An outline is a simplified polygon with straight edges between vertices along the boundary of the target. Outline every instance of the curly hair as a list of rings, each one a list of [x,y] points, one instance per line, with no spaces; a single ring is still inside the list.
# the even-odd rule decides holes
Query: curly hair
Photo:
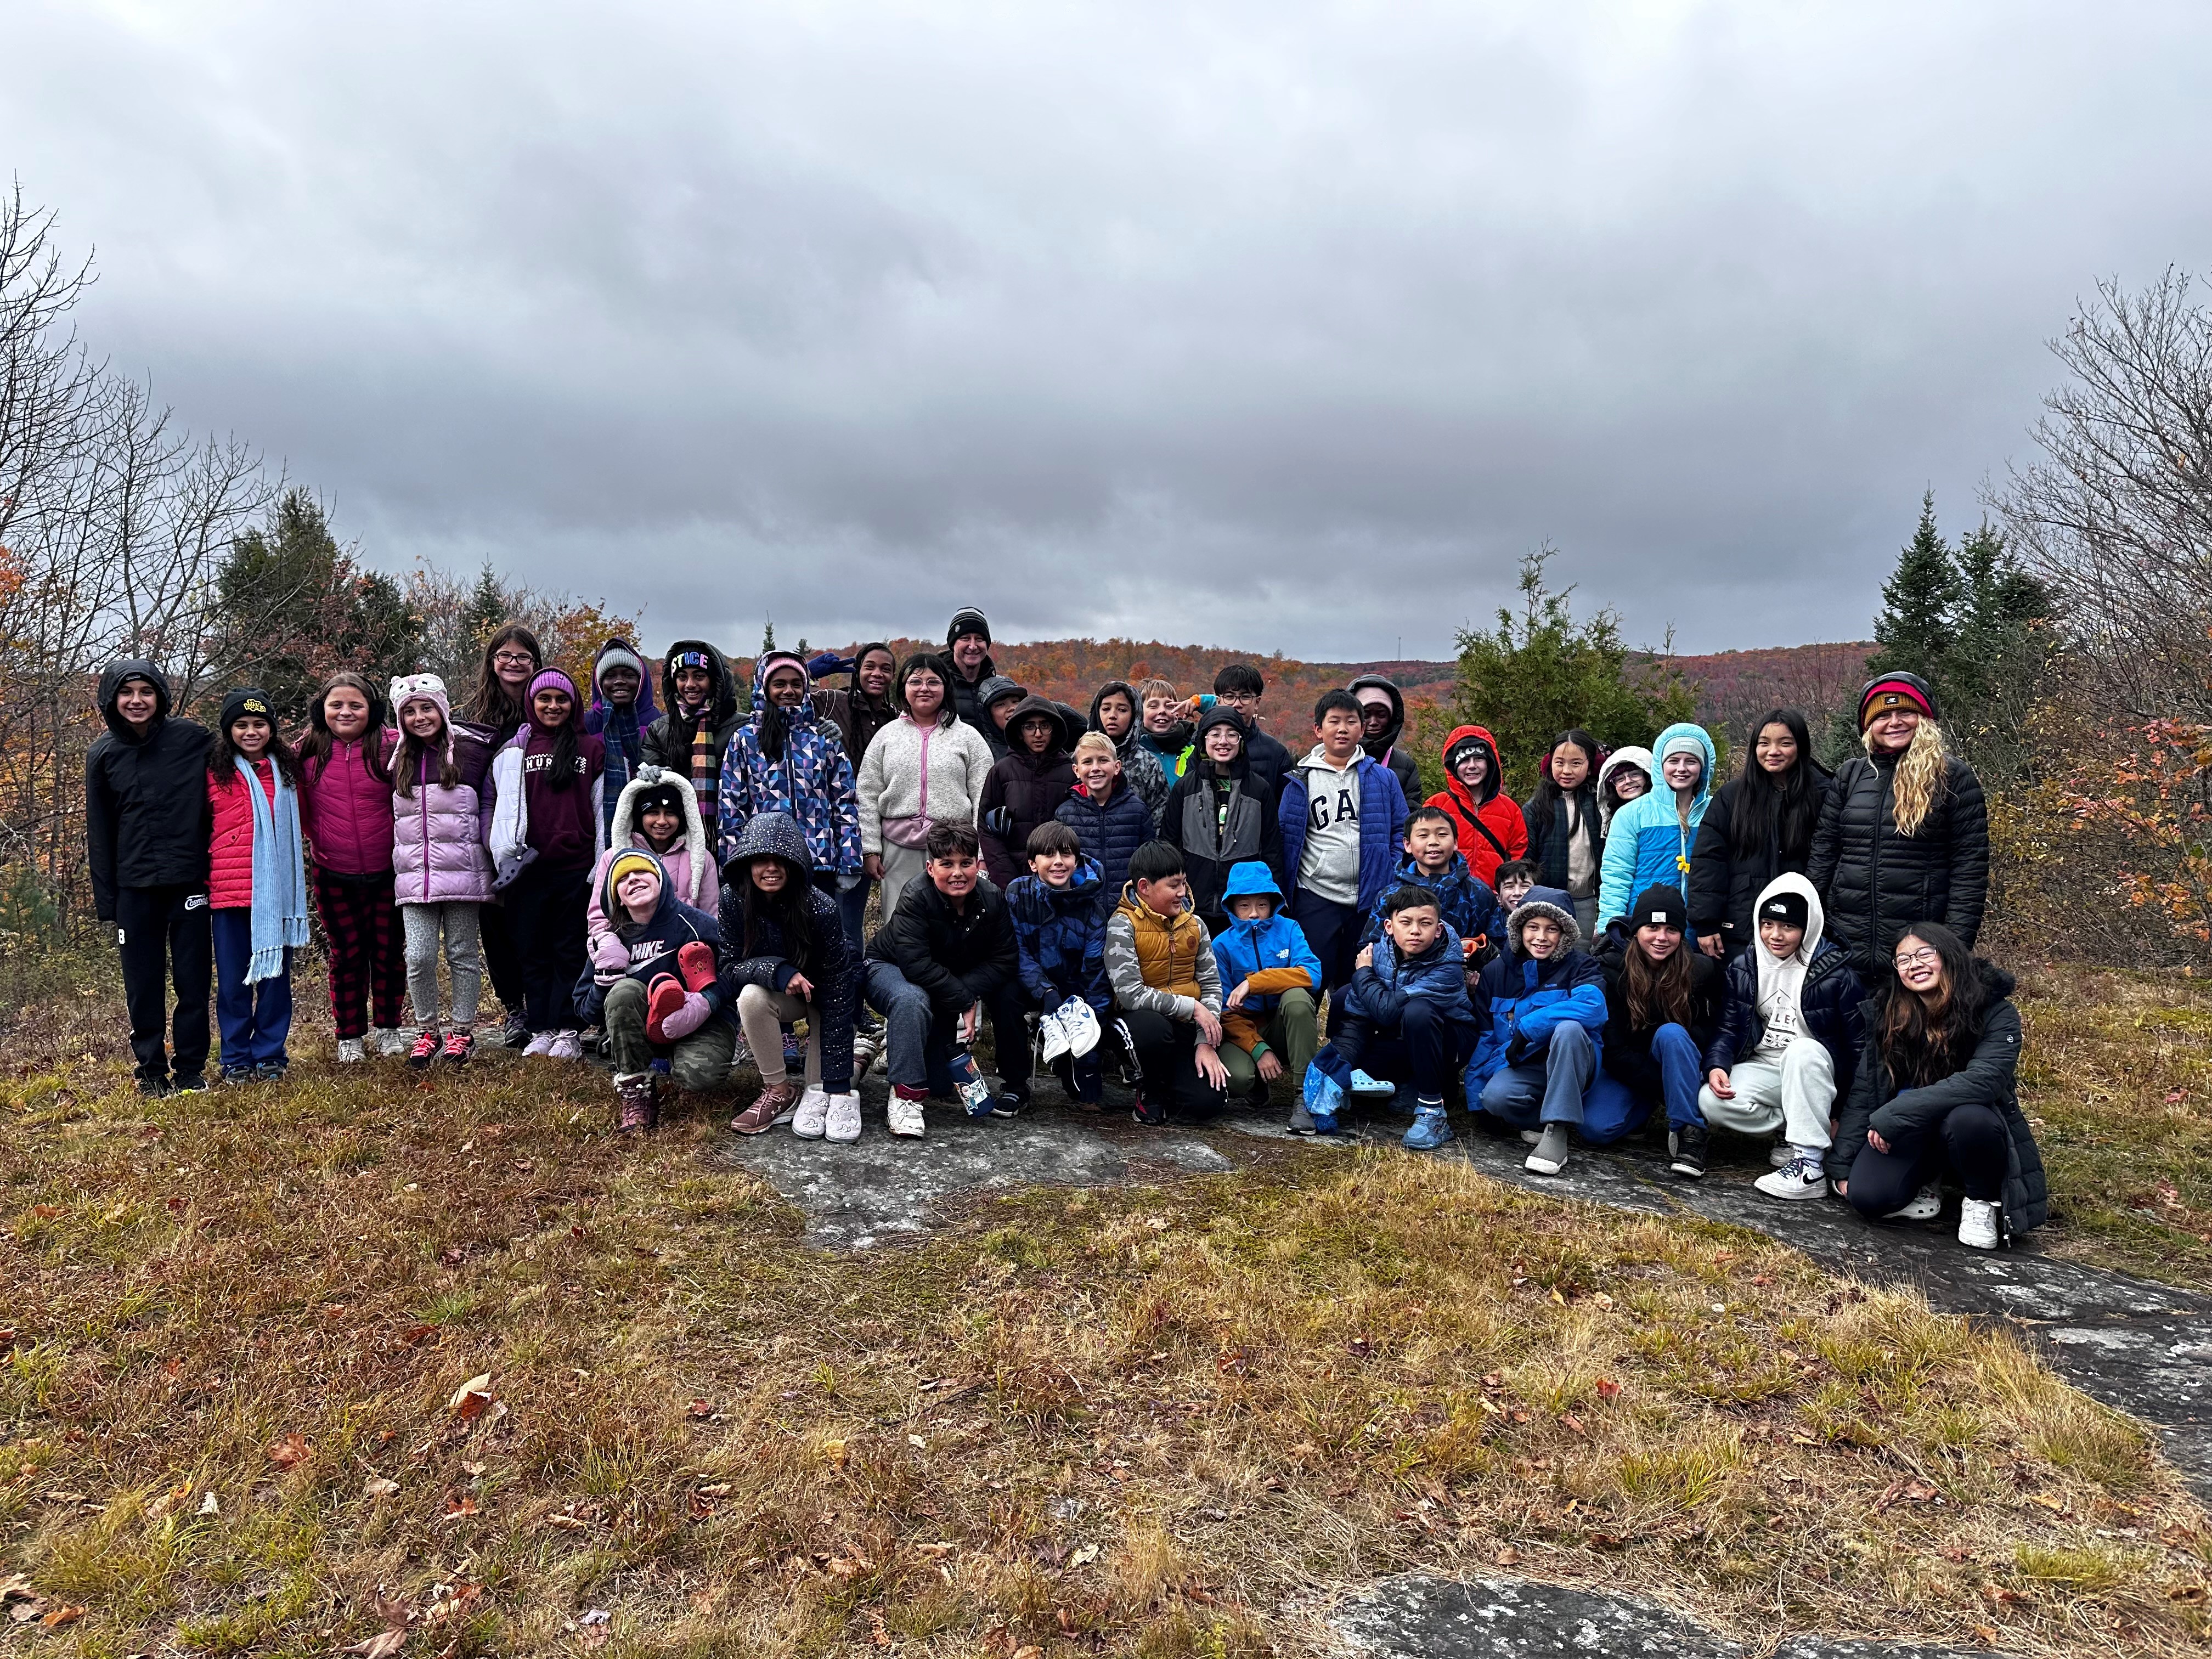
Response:
[[[1916,835],[1948,789],[1948,750],[1942,729],[1933,719],[1923,716],[1906,750],[1897,761],[1893,789],[1893,821],[1899,834],[1909,837]],[[1870,729],[1863,742],[1869,754],[1874,753],[1874,741]]]

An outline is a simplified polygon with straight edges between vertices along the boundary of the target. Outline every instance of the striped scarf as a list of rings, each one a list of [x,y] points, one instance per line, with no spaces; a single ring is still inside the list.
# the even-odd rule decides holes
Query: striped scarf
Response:
[[[696,716],[690,744],[690,775],[704,826],[711,836],[718,817],[718,788],[720,751],[715,742],[712,705]]]

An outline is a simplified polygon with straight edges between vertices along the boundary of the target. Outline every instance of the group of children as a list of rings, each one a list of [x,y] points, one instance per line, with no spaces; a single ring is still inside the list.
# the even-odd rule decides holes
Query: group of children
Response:
[[[1576,1145],[1618,1140],[1663,1108],[1673,1170],[1700,1177],[1712,1128],[1775,1139],[1763,1192],[1784,1200],[1822,1195],[1866,1035],[1870,971],[1906,929],[1863,928],[1850,949],[1828,935],[1812,828],[1842,810],[1790,710],[1761,722],[1745,775],[1720,792],[1726,845],[1708,847],[1716,746],[1693,725],[1607,756],[1578,730],[1555,741],[1525,805],[1504,794],[1504,759],[1486,728],[1457,726],[1442,745],[1447,787],[1422,801],[1395,687],[1370,676],[1319,698],[1302,759],[1259,728],[1260,673],[1233,664],[1197,699],[1161,681],[1106,685],[1085,717],[993,672],[981,612],[960,612],[944,652],[896,661],[880,643],[836,660],[763,653],[741,714],[726,660],[705,641],[678,641],[662,664],[662,713],[643,657],[618,640],[599,653],[589,703],[519,627],[494,635],[467,721],[434,674],[398,678],[385,694],[350,672],[321,688],[296,750],[257,690],[232,692],[212,733],[173,714],[154,664],[118,662],[101,679],[105,737],[88,763],[88,830],[100,913],[118,927],[140,1085],[150,1093],[204,1086],[210,961],[227,1083],[283,1073],[291,953],[307,943],[311,892],[327,939],[339,1060],[400,1053],[416,1067],[468,1061],[489,976],[527,1054],[574,1060],[593,1042],[611,1060],[622,1127],[651,1129],[667,1088],[717,1089],[748,1057],[762,1084],[732,1127],[850,1141],[863,1133],[856,1078],[882,1054],[892,1135],[921,1136],[928,1099],[954,1095],[972,1115],[1013,1117],[1029,1107],[1039,1061],[1079,1109],[1100,1110],[1109,1062],[1133,1090],[1138,1121],[1202,1121],[1291,1079],[1291,1130],[1330,1135],[1364,1101],[1410,1115],[1409,1148],[1452,1140],[1447,1100],[1528,1141],[1527,1169],[1557,1176]],[[1870,685],[1861,710],[1869,754],[1897,802],[1875,833],[1901,834],[1925,742],[1875,743],[1882,721],[1935,729],[1926,688],[1907,675]],[[173,1054],[163,1044],[164,967],[177,986]],[[1848,814],[1828,873],[1850,885]],[[989,1021],[995,1087],[971,1048]],[[879,926],[862,933],[870,889],[881,892]],[[847,693],[816,686],[826,669],[852,676]]]

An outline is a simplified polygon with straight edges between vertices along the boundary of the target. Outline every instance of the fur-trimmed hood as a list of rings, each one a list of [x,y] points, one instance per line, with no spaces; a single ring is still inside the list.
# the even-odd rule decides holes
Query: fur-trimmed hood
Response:
[[[690,780],[682,775],[647,763],[621,791],[614,810],[608,842],[611,849],[630,848],[636,833],[640,804],[647,794],[665,791],[677,797],[684,822],[683,848],[688,861],[687,890],[675,895],[684,903],[702,908],[702,894],[713,894],[714,866],[708,851],[703,821]]]

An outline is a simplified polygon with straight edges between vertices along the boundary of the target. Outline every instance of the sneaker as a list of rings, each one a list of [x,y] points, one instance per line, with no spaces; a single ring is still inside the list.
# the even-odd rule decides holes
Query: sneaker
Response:
[[[549,1054],[555,1040],[556,1033],[549,1031],[532,1034],[522,1050],[526,1056],[544,1057]]]
[[[234,1067],[225,1067],[219,1075],[218,1085],[224,1088],[243,1087],[259,1079],[257,1071],[252,1066]]]
[[[1132,1121],[1139,1124],[1152,1127],[1164,1127],[1170,1121],[1166,1107],[1148,1103],[1139,1095],[1133,1101]]]
[[[264,1082],[280,1082],[288,1076],[289,1062],[282,1060],[271,1060],[260,1063],[254,1067],[254,1076],[258,1080]]]
[[[799,1092],[787,1082],[764,1086],[758,1097],[731,1121],[730,1128],[741,1134],[752,1135],[764,1133],[774,1126],[781,1115],[794,1106]]]
[[[860,1139],[862,1126],[860,1098],[856,1090],[828,1097],[828,1109],[823,1136],[829,1142],[850,1143]]]
[[[1710,1135],[1707,1127],[1700,1123],[1671,1128],[1668,1134],[1669,1169],[1672,1173],[1689,1179],[1701,1179],[1706,1170]]]
[[[819,1087],[808,1087],[802,1094],[788,1119],[793,1134],[803,1139],[819,1139],[823,1137],[830,1109],[831,1097]]]
[[[470,1032],[455,1030],[446,1034],[442,1048],[442,1057],[448,1063],[453,1065],[465,1064],[472,1055],[476,1042]]]
[[[209,1085],[204,1074],[195,1073],[189,1076],[178,1077],[172,1086],[172,1092],[178,1095],[191,1094],[206,1091]]]
[[[1058,1012],[1048,1010],[1038,1015],[1039,1055],[1042,1063],[1048,1066],[1070,1052],[1071,1043]]]
[[[1982,1250],[1996,1250],[2001,1242],[2002,1217],[2000,1206],[1996,1202],[1965,1198],[1962,1201],[1960,1218],[1957,1237],[1962,1245]]]
[[[138,1092],[146,1099],[161,1099],[168,1097],[173,1091],[167,1078],[156,1079],[141,1078],[137,1082]]]
[[[1784,1139],[1778,1139],[1770,1147],[1769,1157],[1770,1168],[1786,1169],[1799,1160],[1796,1149]]]
[[[853,1076],[855,1085],[867,1073],[881,1050],[880,1034],[856,1030],[854,1041]]]
[[[439,1032],[426,1027],[414,1042],[408,1054],[406,1063],[411,1068],[419,1070],[427,1069],[440,1054],[442,1046]]]
[[[1316,1133],[1316,1123],[1304,1103],[1301,1100],[1291,1106],[1287,1126],[1288,1133],[1293,1135],[1310,1135]]]
[[[562,1030],[553,1034],[552,1041],[546,1052],[548,1057],[558,1060],[578,1060],[582,1059],[579,1032],[573,1030]]]
[[[657,1125],[657,1079],[650,1072],[620,1075],[613,1079],[618,1099],[618,1128],[621,1133],[634,1134],[650,1131]]]
[[[1002,1090],[995,1095],[991,1103],[990,1115],[995,1118],[1011,1119],[1018,1116],[1030,1106],[1030,1097],[1025,1092],[1018,1091],[1010,1087]]]
[[[1059,1010],[1060,1024],[1066,1036],[1070,1056],[1081,1059],[1093,1052],[1100,1041],[1102,1030],[1097,1014],[1089,1003],[1080,999],[1072,998]]]
[[[1410,1150],[1432,1150],[1455,1139],[1455,1132],[1447,1124],[1445,1109],[1441,1103],[1417,1104],[1413,1124],[1402,1137],[1401,1145]]]
[[[1886,1219],[1917,1222],[1930,1220],[1940,1215],[1943,1206],[1941,1182],[1931,1182],[1922,1187],[1908,1204],[1886,1216]]]
[[[1545,1126],[1534,1146],[1524,1160],[1524,1168],[1531,1172],[1554,1177],[1562,1173],[1569,1160],[1571,1141],[1567,1126],[1555,1122]]]
[[[1770,1171],[1753,1182],[1756,1189],[1769,1197],[1784,1200],[1799,1200],[1821,1198],[1826,1191],[1826,1173],[1821,1161],[1794,1158],[1788,1167]]]
[[[890,1133],[898,1137],[921,1139],[926,1135],[922,1098],[909,1097],[895,1091],[888,1103],[887,1115]]]
[[[1142,1068],[1138,1060],[1133,1037],[1125,1021],[1117,1019],[1114,1024],[1120,1045],[1118,1068],[1120,1080],[1123,1086],[1134,1091],[1142,1082]]]
[[[525,1048],[532,1037],[525,1016],[519,1012],[507,1015],[500,1030],[499,1041],[501,1046],[512,1048]]]
[[[1397,1086],[1392,1082],[1374,1078],[1362,1070],[1355,1068],[1352,1075],[1351,1092],[1359,1096],[1395,1095]]]
[[[366,1058],[362,1038],[339,1038],[337,1046],[337,1061],[342,1064],[362,1063]]]

